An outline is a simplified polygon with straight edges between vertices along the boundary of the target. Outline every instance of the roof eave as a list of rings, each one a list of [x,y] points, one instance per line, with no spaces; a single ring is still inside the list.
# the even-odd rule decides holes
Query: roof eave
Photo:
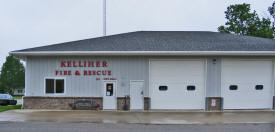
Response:
[[[14,51],[9,53],[11,55],[24,57],[27,56],[89,56],[93,55],[100,56],[121,56],[125,55],[130,56],[183,56],[187,55],[192,56],[211,56],[215,55],[228,56],[275,56],[275,51],[42,51],[22,52],[18,52]]]

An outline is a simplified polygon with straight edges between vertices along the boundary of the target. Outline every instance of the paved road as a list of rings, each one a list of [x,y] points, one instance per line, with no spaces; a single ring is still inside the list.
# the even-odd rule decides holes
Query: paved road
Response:
[[[39,122],[0,122],[0,132],[47,132],[51,131],[60,132],[274,132],[274,125],[270,124],[235,124],[203,125],[155,125],[133,124],[104,124],[82,123],[65,123],[43,122],[45,123]]]

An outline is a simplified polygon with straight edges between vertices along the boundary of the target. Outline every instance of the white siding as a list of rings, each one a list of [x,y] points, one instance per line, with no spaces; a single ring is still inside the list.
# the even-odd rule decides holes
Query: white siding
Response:
[[[108,69],[112,70],[112,77],[115,77],[117,80],[118,91],[118,96],[122,97],[130,94],[130,80],[144,80],[145,85],[144,96],[148,98],[149,84],[149,59],[197,59],[202,57],[181,57],[177,56],[173,57],[152,57],[148,56],[140,57],[129,56],[106,57],[87,57],[89,56],[81,57],[62,57],[28,57],[26,60],[26,73],[25,78],[26,96],[49,96],[44,93],[44,77],[55,77],[55,70],[62,69],[66,68],[60,68],[60,60],[95,60],[104,60],[108,61]],[[101,97],[102,95],[102,81],[95,81],[94,77],[70,76],[64,76],[66,79],[66,93],[62,96],[78,96]],[[221,60],[228,58],[226,57],[207,57],[206,86],[206,97],[221,97]],[[233,58],[241,58],[264,59],[273,59],[273,57],[230,57]],[[214,58],[216,58],[216,64],[212,63]],[[72,68],[75,69],[82,69],[80,68]]]
[[[104,60],[108,62],[108,69],[112,71],[112,75],[107,77],[113,77],[117,79],[118,92],[118,96],[122,97],[130,94],[129,92],[130,80],[145,80],[145,86],[148,87],[148,59],[141,57],[27,57],[26,80],[26,96],[54,96],[49,94],[45,94],[44,81],[45,77],[61,77],[66,79],[66,93],[62,95],[57,96],[72,96],[95,97],[102,97],[102,80],[98,81],[95,80],[95,76],[56,76],[55,73],[56,70],[63,70],[67,69],[76,70],[91,69],[89,68],[61,68],[59,63],[63,60],[73,60],[77,61],[82,60],[94,60],[92,61],[100,60]],[[148,97],[148,90],[146,90],[144,94]],[[96,69],[101,69],[100,67]],[[101,79],[104,77],[100,77]]]
[[[221,59],[216,57],[212,57],[214,58],[208,58],[207,61],[207,69],[206,86],[206,96],[209,97],[219,97],[221,96],[221,92],[220,88],[221,84]]]

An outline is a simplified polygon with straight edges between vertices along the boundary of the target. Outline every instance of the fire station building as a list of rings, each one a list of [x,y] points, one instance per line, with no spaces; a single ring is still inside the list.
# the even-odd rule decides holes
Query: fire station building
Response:
[[[26,62],[25,89],[25,96],[23,100],[23,107],[27,109],[76,109],[85,105],[105,110],[120,110],[124,109],[137,110],[211,110],[238,109],[274,109],[275,49],[275,40],[269,39],[212,32],[190,31],[141,31],[88,39],[13,51],[9,53],[22,59]]]

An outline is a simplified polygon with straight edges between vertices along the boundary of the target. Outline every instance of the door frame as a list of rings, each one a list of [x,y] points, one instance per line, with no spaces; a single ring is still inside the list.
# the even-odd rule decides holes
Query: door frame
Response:
[[[143,86],[144,84],[143,89],[142,92],[143,90],[142,104],[143,104],[141,109],[140,110],[144,110],[144,99],[145,95],[144,97],[145,85],[145,81],[143,80],[130,80],[130,110],[138,110],[140,109],[131,109],[131,103],[132,105],[131,100],[132,96],[131,95],[131,86],[132,82],[143,82]]]
[[[103,99],[102,100],[103,110],[117,110],[117,80],[104,80],[103,82],[102,93],[103,97],[102,95]],[[106,87],[105,86],[106,83],[113,83],[114,84],[114,88],[115,94],[113,94],[115,97],[115,108],[113,109],[104,109],[104,98],[106,93],[105,92]]]

